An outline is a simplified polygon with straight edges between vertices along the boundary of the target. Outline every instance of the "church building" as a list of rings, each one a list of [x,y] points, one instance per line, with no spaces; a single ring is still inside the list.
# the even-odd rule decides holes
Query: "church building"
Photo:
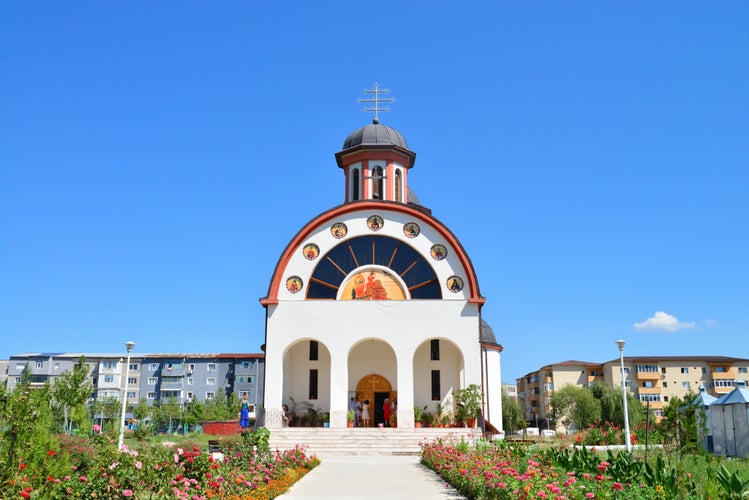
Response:
[[[370,400],[371,427],[382,421],[382,405],[386,397],[397,402],[397,427],[414,428],[414,405],[435,414],[438,404],[451,412],[454,392],[475,383],[482,389],[482,425],[502,431],[500,356],[502,350],[489,326],[480,317],[484,302],[471,260],[456,236],[416,199],[407,185],[417,158],[400,132],[383,124],[375,117],[374,122],[350,133],[335,158],[343,179],[344,202],[316,216],[295,234],[278,260],[266,297],[260,300],[266,311],[264,422],[269,429],[282,427],[283,405],[306,403],[317,410],[330,413],[330,428],[346,427],[350,399]]]

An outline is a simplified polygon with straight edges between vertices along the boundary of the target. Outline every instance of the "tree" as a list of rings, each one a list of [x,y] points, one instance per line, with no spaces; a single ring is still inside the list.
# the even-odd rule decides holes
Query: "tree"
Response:
[[[52,388],[52,395],[55,402],[62,406],[64,415],[64,431],[68,434],[72,433],[71,425],[69,425],[69,417],[71,410],[83,407],[93,392],[93,387],[88,378],[88,368],[85,362],[85,356],[81,356],[72,371],[65,371],[57,378]],[[80,410],[77,410],[75,415],[80,416]]]
[[[206,421],[218,421],[229,420],[237,418],[237,411],[230,408],[228,399],[224,387],[219,387],[215,393],[214,399],[205,401],[204,412],[204,417]]]
[[[588,388],[567,384],[560,389],[555,391],[551,397],[551,404],[558,419],[569,418],[574,424],[577,429],[582,429],[600,420],[601,412],[600,402],[594,397],[592,392]]]
[[[181,421],[183,410],[181,406],[175,397],[171,397],[164,401],[163,399],[154,405],[153,416],[154,421],[160,426],[167,425],[167,433],[172,433],[173,423]]]
[[[527,423],[524,419],[523,410],[517,399],[509,396],[502,390],[502,414],[503,428],[507,434],[511,434],[525,427]]]
[[[198,399],[194,399],[185,404],[185,410],[183,419],[183,423],[192,428],[203,423],[204,419],[204,406]]]

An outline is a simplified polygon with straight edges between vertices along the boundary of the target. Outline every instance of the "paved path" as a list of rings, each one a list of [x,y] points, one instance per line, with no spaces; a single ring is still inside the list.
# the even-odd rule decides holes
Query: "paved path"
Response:
[[[283,500],[324,499],[411,499],[428,500],[465,499],[454,488],[450,487],[428,468],[420,464],[418,456],[360,455],[320,457],[322,463],[310,472],[298,482],[285,494],[277,498]]]

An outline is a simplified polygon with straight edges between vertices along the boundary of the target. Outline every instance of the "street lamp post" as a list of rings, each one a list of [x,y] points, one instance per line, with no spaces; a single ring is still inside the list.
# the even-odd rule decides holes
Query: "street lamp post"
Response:
[[[127,358],[125,374],[124,387],[122,399],[122,406],[118,446],[118,450],[122,450],[124,439],[125,417],[126,413],[127,395],[129,371],[130,360],[131,352],[135,345],[131,340],[125,343],[127,351]]]
[[[632,449],[629,425],[627,395],[625,385],[624,362],[623,350],[626,342],[623,340],[618,340],[615,342],[618,347],[620,354],[620,362],[621,382],[623,402],[625,433],[625,439],[626,451],[630,454]]]

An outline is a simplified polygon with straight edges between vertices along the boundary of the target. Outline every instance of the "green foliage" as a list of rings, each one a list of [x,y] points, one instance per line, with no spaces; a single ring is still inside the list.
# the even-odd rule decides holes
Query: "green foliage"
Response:
[[[238,418],[238,408],[231,408],[224,387],[219,387],[215,393],[215,397],[211,400],[207,400],[204,404],[203,417],[205,421],[220,421],[236,419]]]
[[[728,471],[725,466],[721,465],[715,475],[716,478],[723,490],[722,498],[737,499],[749,497],[749,479],[743,480],[737,471],[731,472]]]
[[[558,418],[568,417],[575,425],[577,429],[583,429],[587,427],[600,419],[601,411],[601,407],[600,403],[593,395],[590,389],[583,387],[579,387],[571,384],[567,384],[558,390],[555,390],[551,398],[551,406],[553,407]]]
[[[52,389],[52,394],[53,400],[63,408],[64,418],[64,428],[66,433],[70,434],[73,430],[69,424],[69,418],[71,411],[78,410],[75,415],[80,416],[80,408],[84,408],[86,402],[90,397],[93,391],[93,386],[88,379],[88,369],[85,356],[81,356],[71,371],[66,371],[60,374],[56,379]]]
[[[460,422],[468,418],[478,418],[481,411],[482,396],[480,387],[476,384],[470,384],[468,387],[455,391],[454,399],[456,406],[456,417]]]
[[[183,408],[175,397],[171,397],[166,400],[167,401],[161,400],[154,404],[153,411],[153,419],[157,426],[166,427],[168,433],[170,433],[177,427],[181,420],[183,412]]]
[[[527,423],[524,418],[524,411],[517,399],[509,396],[502,390],[502,410],[503,428],[507,434],[512,434],[521,429],[527,427]]]

